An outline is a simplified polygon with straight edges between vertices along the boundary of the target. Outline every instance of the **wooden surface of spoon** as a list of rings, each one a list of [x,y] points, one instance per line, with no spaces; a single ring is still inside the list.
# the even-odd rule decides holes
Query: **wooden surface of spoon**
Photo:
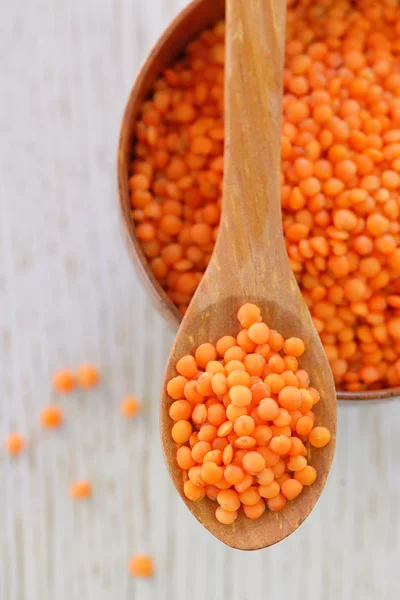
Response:
[[[280,145],[282,82],[286,6],[283,0],[227,0],[227,51],[225,79],[225,167],[222,216],[219,235],[211,261],[183,320],[172,349],[166,371],[162,395],[160,420],[163,449],[170,474],[177,489],[188,507],[201,524],[227,545],[240,549],[254,550],[274,544],[293,532],[312,510],[325,483],[334,453],[336,421],[336,396],[332,375],[318,335],[291,270],[285,248],[281,222],[280,195]],[[251,521],[241,514],[232,526],[221,525],[215,518],[215,503],[207,499],[194,503],[184,498],[182,472],[176,464],[176,446],[171,437],[172,423],[167,412],[172,400],[165,393],[166,382],[176,374],[175,365],[178,359],[205,342],[214,342],[223,335],[238,334],[239,328],[236,316],[239,306],[248,300],[261,306],[264,321],[286,337],[293,336],[301,337],[306,345],[306,352],[300,361],[301,366],[308,370],[312,384],[321,392],[321,400],[316,406],[317,422],[329,428],[332,433],[331,444],[321,449],[311,448],[309,461],[318,471],[317,481],[280,512],[274,513],[267,510],[259,520]]]

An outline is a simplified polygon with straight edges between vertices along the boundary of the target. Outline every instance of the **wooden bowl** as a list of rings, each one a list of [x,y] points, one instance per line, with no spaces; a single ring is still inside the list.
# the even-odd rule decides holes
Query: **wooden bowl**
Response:
[[[193,0],[186,8],[181,11],[164,32],[150,53],[139,73],[129,95],[122,122],[119,141],[117,162],[119,197],[127,244],[133,261],[157,308],[172,326],[177,329],[182,318],[181,314],[164,290],[155,277],[149,267],[148,261],[136,236],[134,223],[131,217],[130,198],[128,185],[129,165],[132,159],[132,146],[135,126],[142,103],[146,100],[151,92],[154,81],[160,73],[174,62],[188,42],[203,30],[213,25],[218,20],[224,17],[225,11],[225,0]],[[337,398],[341,400],[373,400],[400,396],[400,387],[357,392],[337,391]]]

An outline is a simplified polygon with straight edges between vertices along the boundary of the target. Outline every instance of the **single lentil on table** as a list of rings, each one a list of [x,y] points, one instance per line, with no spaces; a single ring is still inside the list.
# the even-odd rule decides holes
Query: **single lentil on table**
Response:
[[[61,426],[63,421],[63,415],[62,411],[58,406],[54,405],[50,405],[43,408],[40,413],[39,418],[40,416],[40,422],[43,427],[47,429],[53,429],[57,428]]]
[[[286,54],[284,77],[281,192],[284,232],[290,261],[323,343],[338,387],[353,391],[400,385],[400,51],[400,6],[392,0],[319,1],[288,1]],[[221,206],[224,128],[223,111],[224,49],[225,22],[220,22],[188,44],[182,57],[156,80],[151,97],[143,104],[137,124],[129,184],[136,233],[153,272],[179,310],[184,313],[209,261],[218,232]]]
[[[121,415],[127,418],[134,418],[140,410],[140,403],[135,396],[127,396],[121,401],[120,408]]]
[[[152,576],[154,572],[154,563],[152,557],[147,554],[135,554],[130,558],[128,566],[129,573],[134,577],[139,578],[148,578]]]
[[[90,497],[92,492],[92,488],[91,483],[87,480],[79,480],[70,484],[69,488],[69,492],[70,496],[74,499],[82,499]]]
[[[278,511],[284,508],[288,500],[293,500],[302,492],[304,485],[312,485],[317,477],[316,469],[308,464],[306,443],[318,449],[326,446],[332,437],[327,427],[315,426],[314,406],[320,399],[319,391],[311,387],[308,373],[299,367],[298,359],[304,354],[305,346],[302,340],[294,337],[286,339],[261,321],[261,312],[258,306],[246,303],[237,312],[242,329],[236,337],[226,336],[219,339],[216,344],[204,343],[196,349],[195,354],[182,357],[176,364],[177,375],[167,383],[167,393],[172,400],[169,411],[173,423],[171,435],[177,446],[176,461],[184,476],[183,492],[190,501],[202,500],[205,496],[217,502],[216,517],[219,522],[229,525],[236,521],[240,506],[248,519],[258,519],[266,510]]]
[[[100,374],[99,370],[95,365],[89,364],[81,364],[77,371],[77,382],[78,386],[82,388],[89,389],[99,384],[100,378]]]
[[[60,393],[69,393],[73,391],[76,385],[76,380],[73,373],[68,369],[60,369],[53,374],[52,383],[54,390]]]
[[[23,435],[17,432],[12,432],[7,435],[4,441],[4,446],[7,452],[12,456],[16,456],[21,453],[25,446],[25,439]]]

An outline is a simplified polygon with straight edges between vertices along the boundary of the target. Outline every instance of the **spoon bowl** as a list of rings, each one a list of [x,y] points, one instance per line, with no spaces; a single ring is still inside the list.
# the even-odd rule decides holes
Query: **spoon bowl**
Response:
[[[161,439],[166,462],[170,476],[178,492],[188,508],[199,522],[216,537],[228,546],[242,550],[258,550],[279,542],[295,531],[308,516],[322,492],[334,453],[336,420],[336,412],[334,403],[335,395],[333,383],[329,374],[325,369],[316,369],[316,365],[321,364],[321,349],[318,338],[303,338],[306,344],[306,352],[300,360],[301,367],[310,373],[312,385],[321,392],[321,400],[313,409],[316,415],[316,421],[324,424],[332,433],[331,442],[325,447],[320,449],[310,448],[307,459],[317,471],[318,477],[312,486],[305,486],[301,494],[293,502],[289,502],[282,511],[274,513],[267,510],[262,517],[256,520],[249,520],[241,510],[238,517],[232,526],[221,525],[215,517],[216,503],[207,498],[195,503],[188,500],[183,492],[183,473],[175,461],[177,446],[171,436],[172,422],[168,413],[172,401],[163,390],[161,399],[160,420]],[[192,352],[194,347],[211,340],[215,341],[225,335],[236,335],[239,329],[236,314],[243,301],[243,297],[229,297],[210,305],[207,301],[207,295],[200,291],[199,298],[203,300],[197,312],[190,312],[183,320],[178,337],[172,349],[165,374],[165,383],[176,375],[175,364],[182,356]],[[274,326],[286,337],[307,335],[308,327],[299,328],[299,315],[296,307],[281,309],[278,301],[249,296],[245,300],[259,304],[265,322]],[[211,268],[209,277],[215,276]]]
[[[192,0],[192,2],[180,12],[165,31],[156,44],[145,62],[130,92],[121,126],[118,153],[118,181],[120,205],[127,244],[133,263],[156,307],[174,329],[178,328],[183,317],[152,273],[140,242],[136,237],[134,224],[130,212],[130,200],[128,184],[129,166],[132,159],[132,145],[135,135],[135,125],[142,104],[151,92],[155,79],[164,69],[172,64],[189,41],[203,30],[225,16],[225,0]],[[400,396],[400,387],[356,392],[337,390],[338,400],[376,400]]]
[[[182,322],[170,355],[165,375],[160,411],[162,444],[168,468],[176,488],[195,517],[220,540],[235,548],[253,550],[269,546],[281,540],[295,530],[311,511],[319,497],[329,471],[334,452],[336,421],[336,396],[331,370],[309,313],[291,270],[284,243],[281,219],[280,196],[280,146],[283,57],[285,29],[285,5],[279,0],[227,0],[227,55],[225,71],[225,163],[222,213],[218,238],[211,260]],[[169,414],[170,399],[164,390],[168,381],[175,375],[175,362],[205,342],[215,342],[224,335],[238,334],[237,311],[244,302],[253,302],[259,305],[265,322],[286,337],[302,337],[307,350],[300,363],[309,373],[312,384],[321,393],[321,401],[316,406],[317,419],[331,430],[332,440],[325,448],[311,451],[311,461],[318,471],[318,480],[280,513],[266,513],[258,521],[252,521],[241,515],[230,528],[220,524],[215,518],[215,504],[205,499],[195,503],[187,501],[183,495],[183,475],[176,465],[176,446],[171,436],[172,423]]]

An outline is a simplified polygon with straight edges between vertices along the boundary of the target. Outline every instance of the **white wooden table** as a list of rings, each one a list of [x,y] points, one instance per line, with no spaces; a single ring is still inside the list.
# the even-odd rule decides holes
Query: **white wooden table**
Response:
[[[293,536],[270,550],[247,554],[225,548],[200,527],[175,494],[164,467],[158,439],[158,400],[161,375],[173,334],[152,308],[134,273],[122,240],[116,197],[115,157],[119,125],[126,97],[141,60],[172,16],[185,4],[184,0],[23,0],[1,3],[0,43],[0,438],[14,428],[25,433],[28,449],[15,460],[0,452],[0,600],[260,600],[265,598],[301,600],[391,600],[399,597],[400,531],[400,402],[340,404],[336,460],[325,493],[309,519]],[[58,366],[76,366],[88,360],[101,366],[103,380],[99,389],[59,399],[51,392],[50,375]],[[156,574],[152,581],[135,581],[127,575],[127,561],[132,553],[145,550],[155,556]],[[39,408],[56,400],[65,412],[65,426],[57,432],[42,432],[38,423]],[[68,484],[77,477],[89,477],[94,486],[92,500],[74,504],[67,495]],[[143,414],[132,423],[119,416],[119,399],[130,392],[143,399]]]

